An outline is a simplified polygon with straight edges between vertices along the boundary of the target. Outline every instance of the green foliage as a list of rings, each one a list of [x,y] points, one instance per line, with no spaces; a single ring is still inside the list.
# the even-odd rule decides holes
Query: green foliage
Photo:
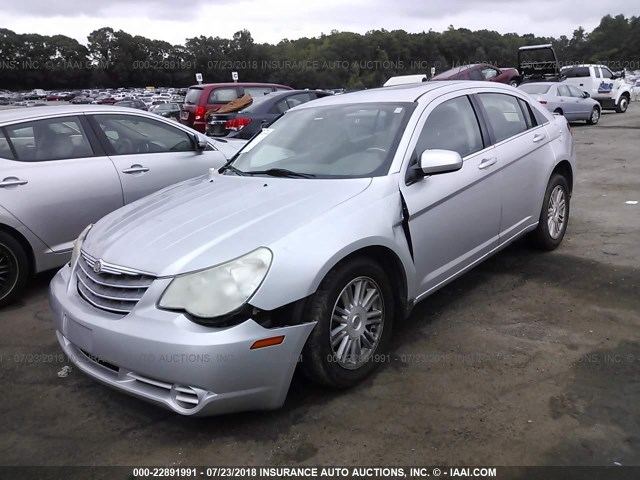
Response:
[[[608,62],[614,68],[640,69],[640,18],[606,15],[590,34],[579,26],[570,37],[564,35],[557,39],[484,30],[475,31],[451,26],[444,32],[409,33],[402,30],[373,30],[363,34],[336,31],[314,38],[284,39],[277,44],[257,44],[248,30],[236,32],[231,39],[202,36],[186,39],[184,45],[174,45],[106,27],[90,32],[86,46],[64,35],[46,36],[34,34],[19,34],[0,27],[0,88],[26,90],[34,88],[65,89],[89,87],[186,86],[194,83],[194,73],[202,73],[205,82],[231,82],[231,71],[237,71],[241,81],[277,82],[299,88],[367,88],[379,86],[391,76],[429,72],[434,65],[438,72],[463,64],[486,62],[499,66],[516,66],[518,46],[552,42],[562,63]]]

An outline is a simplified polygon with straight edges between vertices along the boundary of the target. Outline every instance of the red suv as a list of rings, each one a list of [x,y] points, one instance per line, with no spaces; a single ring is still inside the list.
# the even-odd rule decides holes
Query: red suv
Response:
[[[241,97],[246,94],[256,97],[275,91],[290,90],[293,88],[284,85],[264,83],[215,83],[213,84],[192,85],[187,91],[180,116],[180,122],[195,129],[200,132],[205,133],[207,124],[205,118],[207,112],[214,111],[233,100]]]

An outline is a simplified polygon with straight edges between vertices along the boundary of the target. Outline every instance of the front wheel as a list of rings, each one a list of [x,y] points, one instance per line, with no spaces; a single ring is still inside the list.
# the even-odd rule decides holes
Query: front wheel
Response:
[[[589,119],[587,119],[587,124],[592,125],[596,125],[598,122],[600,118],[600,111],[598,107],[593,107]]]
[[[628,107],[629,99],[626,95],[622,95],[619,100],[618,104],[616,106],[616,112],[619,113],[625,113]]]
[[[15,238],[4,232],[0,232],[0,307],[10,304],[21,294],[26,286],[29,275],[29,265],[28,258],[23,248]]]
[[[368,376],[374,369],[390,338],[394,314],[394,299],[392,289],[386,274],[378,264],[367,258],[363,257],[347,261],[333,269],[325,278],[307,306],[304,321],[317,322],[303,350],[302,365],[303,372],[314,382],[336,388],[347,388],[355,385]]]
[[[534,247],[544,250],[552,250],[558,247],[562,241],[566,230],[569,218],[570,202],[568,185],[565,177],[558,174],[553,174],[548,184],[545,192],[543,206],[540,214],[538,226],[530,235],[530,240]]]

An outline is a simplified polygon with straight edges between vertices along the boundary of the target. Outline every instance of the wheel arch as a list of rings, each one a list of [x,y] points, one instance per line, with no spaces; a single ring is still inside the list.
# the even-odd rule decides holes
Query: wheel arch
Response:
[[[389,277],[391,285],[393,289],[394,298],[398,303],[398,308],[396,310],[396,315],[399,320],[409,315],[412,304],[408,301],[408,282],[406,270],[399,256],[391,248],[381,245],[372,245],[359,248],[347,254],[336,261],[328,268],[327,272],[331,271],[337,267],[355,258],[364,257],[371,259],[380,265]]]
[[[572,167],[569,161],[563,160],[557,164],[551,173],[550,177],[556,173],[562,175],[567,181],[569,188],[569,195],[571,195],[573,190],[574,176]]]

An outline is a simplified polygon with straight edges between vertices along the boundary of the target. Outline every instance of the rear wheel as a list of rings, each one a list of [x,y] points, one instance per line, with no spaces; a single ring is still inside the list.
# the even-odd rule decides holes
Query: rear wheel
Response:
[[[563,111],[559,108],[558,108],[556,109],[555,109],[553,113],[556,114],[563,115]]]
[[[4,232],[0,232],[0,307],[10,304],[21,294],[26,286],[29,274],[29,264],[27,255],[20,243],[12,236]]]
[[[355,385],[364,379],[374,370],[380,354],[386,347],[390,337],[394,313],[394,299],[392,289],[386,274],[378,264],[367,258],[363,257],[347,261],[333,269],[325,278],[307,306],[304,320],[317,322],[303,350],[302,368],[305,374],[314,382],[337,388],[347,388]]]
[[[598,122],[600,118],[600,110],[599,108],[594,106],[591,112],[589,119],[587,119],[587,124],[592,125],[596,125]]]
[[[517,80],[512,80],[508,83],[513,87],[518,87],[519,83]]]
[[[530,235],[530,241],[534,247],[544,250],[552,250],[558,247],[562,241],[568,224],[570,202],[568,185],[565,177],[558,174],[553,174],[547,186],[537,228]]]
[[[616,112],[619,113],[625,113],[628,107],[629,102],[629,98],[627,95],[623,94],[620,98],[618,103],[616,106]]]

